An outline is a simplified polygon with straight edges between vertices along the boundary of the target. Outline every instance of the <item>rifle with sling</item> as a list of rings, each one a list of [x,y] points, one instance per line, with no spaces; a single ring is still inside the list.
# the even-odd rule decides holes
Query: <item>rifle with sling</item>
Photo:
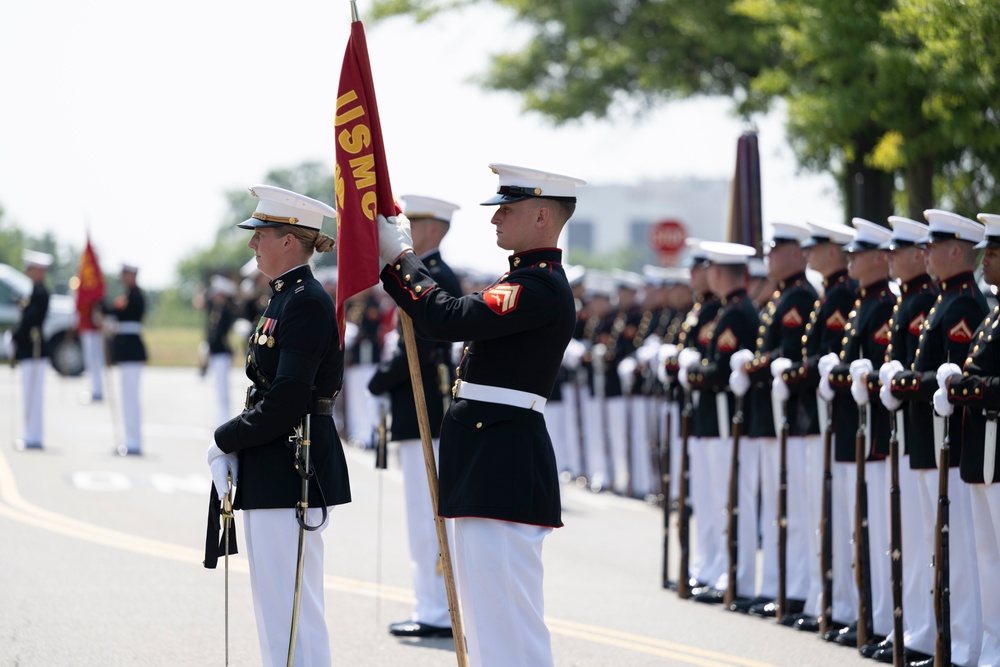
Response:
[[[690,571],[689,567],[690,551],[690,510],[689,487],[689,441],[693,408],[691,400],[691,391],[684,389],[684,404],[681,417],[681,425],[682,447],[681,453],[678,504],[678,530],[680,565],[677,581],[677,592],[679,597],[683,599],[690,597]],[[669,525],[669,501],[664,507],[665,523]]]
[[[727,510],[728,521],[727,532],[727,539],[729,563],[728,585],[724,597],[724,604],[727,608],[734,602],[737,596],[738,553],[739,549],[738,531],[739,497],[739,448],[742,431],[743,416],[742,412],[743,396],[737,396],[735,413],[732,419],[732,446],[731,469]]]
[[[889,441],[890,455],[890,522],[891,586],[893,602],[893,667],[905,667],[904,627],[903,620],[903,586],[902,543],[902,524],[900,499],[899,468],[898,411],[890,411],[891,436]]]
[[[857,471],[855,519],[855,576],[859,595],[857,633],[857,643],[859,647],[869,644],[873,633],[873,624],[871,602],[871,579],[868,522],[868,507],[867,484],[865,476],[867,406],[861,403],[858,407],[859,424],[856,436],[856,446],[855,451]]]
[[[780,623],[787,613],[787,526],[788,522],[787,503],[787,487],[788,479],[787,452],[789,429],[787,410],[787,401],[782,401],[782,418],[779,441],[779,482],[777,507],[778,545],[777,557],[778,575],[776,603],[776,620]]]

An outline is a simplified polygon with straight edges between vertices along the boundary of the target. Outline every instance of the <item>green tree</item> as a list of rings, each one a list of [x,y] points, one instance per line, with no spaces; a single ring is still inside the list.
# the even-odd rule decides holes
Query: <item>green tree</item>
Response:
[[[481,81],[486,88],[520,92],[526,109],[540,112],[558,123],[585,116],[604,117],[639,103],[640,108],[694,95],[725,95],[734,101],[734,112],[747,116],[765,111],[779,99],[787,104],[788,136],[800,164],[808,170],[834,172],[842,186],[846,216],[861,215],[881,221],[897,207],[918,218],[923,210],[938,201],[968,215],[1000,205],[994,174],[1000,166],[1000,123],[995,105],[1000,54],[995,39],[1000,22],[1000,5],[991,0],[834,0],[536,0],[493,0],[492,4],[507,8],[517,21],[530,27],[532,36],[520,49],[496,55]],[[407,13],[422,22],[441,12],[478,3],[482,0],[375,0],[376,17]]]

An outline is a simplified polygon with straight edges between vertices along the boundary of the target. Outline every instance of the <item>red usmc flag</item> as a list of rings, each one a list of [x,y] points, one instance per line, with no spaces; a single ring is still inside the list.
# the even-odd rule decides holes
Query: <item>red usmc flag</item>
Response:
[[[377,283],[379,267],[376,215],[380,213],[388,217],[398,214],[401,210],[393,198],[385,156],[364,29],[361,21],[353,21],[341,72],[335,115],[336,140],[335,159],[338,259],[337,315],[341,346],[344,340],[344,301]]]
[[[78,315],[78,329],[83,330],[93,330],[96,326],[91,315],[94,305],[104,299],[105,291],[104,278],[99,265],[98,259],[90,241],[88,233],[85,248],[81,256],[78,272],[79,283],[76,294],[76,308]]]

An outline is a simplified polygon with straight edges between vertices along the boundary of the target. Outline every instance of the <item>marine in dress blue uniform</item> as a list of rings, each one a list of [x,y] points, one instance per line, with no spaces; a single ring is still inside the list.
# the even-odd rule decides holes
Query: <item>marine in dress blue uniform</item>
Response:
[[[117,322],[110,349],[110,361],[118,367],[121,381],[122,413],[124,428],[124,442],[118,445],[116,452],[122,456],[142,455],[141,410],[141,372],[147,358],[147,352],[141,335],[146,306],[144,296],[137,283],[138,266],[124,263],[120,272],[120,280],[125,293],[103,305],[104,313],[113,316]]]
[[[472,666],[553,665],[550,637],[544,619],[541,549],[545,535],[562,524],[558,472],[543,413],[576,323],[574,298],[562,265],[562,251],[555,247],[561,229],[574,210],[579,179],[510,165],[492,164],[501,181],[496,195],[483,204],[499,206],[493,218],[499,247],[512,251],[508,271],[483,291],[457,298],[441,290],[412,249],[406,221],[379,219],[380,255],[387,264],[380,277],[387,292],[412,318],[417,334],[440,341],[469,341],[459,367],[452,403],[441,427],[439,515],[455,519],[455,570]]]
[[[216,398],[216,425],[223,423],[232,417],[229,386],[229,377],[234,353],[228,338],[236,318],[235,305],[232,301],[236,291],[236,284],[227,277],[217,274],[211,277],[208,291],[206,295],[208,300],[205,306],[207,312],[206,323],[207,369],[211,377]]]
[[[48,363],[49,354],[48,343],[44,338],[43,325],[49,308],[49,293],[44,283],[45,277],[52,260],[51,255],[26,249],[23,253],[24,268],[32,282],[32,292],[22,297],[19,303],[21,310],[19,321],[11,333],[14,346],[14,358],[21,368],[23,424],[21,438],[14,443],[16,449],[43,449],[44,436],[43,421],[45,368]]]
[[[972,348],[962,367],[962,374],[952,374],[946,382],[948,401],[955,406],[955,415],[961,414],[962,428],[962,458],[960,466],[961,479],[969,486],[979,579],[983,635],[978,664],[991,665],[1000,664],[1000,578],[996,577],[1000,569],[1000,483],[1000,468],[997,455],[997,423],[1000,412],[1000,306],[994,306],[975,333]],[[983,280],[993,286],[1000,286],[1000,215],[981,213],[976,217],[986,225],[985,239],[975,247],[984,249],[982,268]]]
[[[748,259],[756,252],[754,248],[739,244],[704,241],[700,245],[708,260],[708,288],[720,297],[721,307],[713,322],[710,340],[703,356],[688,363],[681,361],[681,381],[699,394],[699,407],[695,414],[695,429],[705,440],[714,442],[719,449],[714,457],[710,454],[709,462],[715,474],[712,479],[714,489],[728,489],[728,485],[720,482],[728,476],[717,474],[731,461],[733,444],[731,427],[737,399],[730,387],[731,366],[730,359],[738,350],[754,346],[759,320],[757,309],[746,290],[746,267]],[[759,449],[752,445],[747,448],[740,444],[738,552],[736,594],[739,603],[755,596],[755,570],[757,535],[757,478],[759,470]],[[724,591],[729,583],[729,566],[707,591],[695,594],[694,600],[704,602],[720,602],[718,593]],[[717,504],[717,512],[727,506]]]
[[[439,549],[429,491],[407,354],[401,335],[397,335],[397,344],[388,359],[380,364],[367,385],[373,395],[388,395],[391,409],[390,440],[398,443],[400,464],[402,468],[409,549],[416,605],[408,621],[390,624],[389,633],[398,636],[451,636],[451,621],[444,581],[439,565]],[[411,222],[415,252],[426,266],[430,276],[445,292],[456,297],[462,294],[460,280],[443,259],[438,245],[448,230],[454,213],[459,207],[451,202],[421,195],[402,196],[405,214]],[[445,402],[451,399],[450,391],[454,379],[450,361],[450,344],[417,337],[416,342],[427,414],[436,452]]]
[[[782,395],[772,398],[774,373],[772,364],[781,359],[774,367],[779,373],[804,358],[802,340],[818,294],[806,278],[806,260],[801,245],[811,234],[805,225],[777,222],[773,225],[768,255],[769,275],[776,287],[762,313],[753,359],[746,362],[745,369],[752,384],[747,396],[748,410],[747,437],[761,439],[761,520],[763,572],[759,599],[746,609],[751,614],[774,618],[777,612],[775,600],[778,584],[778,514],[780,451],[776,438],[786,414],[790,422],[796,418]],[[788,554],[808,553],[807,533],[815,528],[808,523],[806,498],[810,490],[806,475],[806,444],[802,436],[792,435],[790,429],[787,444],[787,531],[786,550]],[[782,614],[802,612],[809,587],[808,559],[787,558],[786,587],[787,607]]]
[[[893,625],[888,556],[883,542],[888,538],[888,495],[886,459],[889,451],[889,414],[878,396],[878,370],[883,362],[889,342],[889,324],[896,298],[889,286],[887,252],[880,247],[892,237],[889,229],[862,218],[852,218],[857,233],[854,240],[846,246],[849,274],[859,282],[858,297],[845,328],[843,347],[828,375],[829,385],[833,391],[834,445],[832,510],[833,534],[834,604],[833,619],[851,625],[823,638],[856,648],[859,599],[864,594],[867,608],[871,610],[877,642],[883,640]],[[865,434],[864,461],[868,509],[868,539],[871,588],[859,589],[851,575],[850,564],[860,529],[853,520],[858,501],[856,446],[862,406],[866,420],[861,426]],[[853,526],[853,534],[844,531]],[[863,365],[868,371],[859,370]]]
[[[891,396],[891,387],[882,385],[879,392],[882,403],[891,412],[897,412],[896,422],[900,497],[900,525],[902,545],[903,623],[904,635],[902,639],[907,662],[926,659],[932,656],[935,630],[927,592],[932,589],[931,570],[927,566],[931,559],[925,539],[919,502],[918,477],[910,467],[906,445],[908,414],[917,407],[912,403],[903,403]],[[937,299],[937,286],[926,271],[925,249],[917,244],[929,231],[927,224],[897,216],[890,216],[888,220],[893,235],[884,247],[889,253],[889,275],[899,281],[900,294],[893,309],[890,324],[890,342],[879,376],[889,378],[899,370],[910,367],[913,362],[927,316]],[[884,642],[861,647],[862,654],[882,662],[893,662],[894,632],[890,632]]]
[[[975,332],[988,313],[988,307],[973,274],[977,253],[974,246],[983,240],[986,228],[980,223],[948,211],[931,208],[923,213],[929,224],[929,235],[920,241],[927,243],[927,264],[929,272],[937,281],[940,293],[925,322],[914,361],[911,366],[891,378],[892,396],[914,405],[908,416],[907,445],[910,463],[920,480],[920,504],[925,528],[924,539],[929,553],[933,553],[938,500],[939,469],[939,452],[945,436],[945,418],[933,411],[933,397],[938,388],[937,373],[942,364],[962,364],[970,351]],[[949,499],[950,578],[952,662],[956,664],[976,664],[981,646],[982,626],[979,579],[976,562],[969,487],[961,482],[960,473],[964,446],[962,418],[947,419],[950,448]]]
[[[288,651],[299,532],[295,506],[302,498],[302,479],[296,469],[296,455],[288,439],[310,414],[311,432],[308,524],[320,528],[305,532],[304,567],[294,664],[298,666],[330,665],[329,639],[324,616],[322,531],[327,508],[351,501],[347,464],[333,418],[333,403],[343,383],[344,355],[340,345],[333,301],[314,276],[308,262],[314,247],[322,252],[332,250],[333,240],[320,233],[323,216],[335,217],[335,210],[321,202],[273,186],[254,186],[250,191],[260,200],[253,217],[237,226],[255,231],[249,246],[255,251],[260,271],[270,278],[271,299],[250,336],[246,373],[252,384],[243,413],[218,427],[208,455],[216,489],[221,497],[227,490],[226,473],[231,474],[236,487],[233,509],[243,509],[244,533],[263,665],[285,665]]]
[[[845,326],[856,299],[856,284],[847,274],[847,264],[843,246],[853,240],[855,231],[850,227],[810,221],[805,224],[811,236],[801,243],[810,268],[823,276],[823,294],[813,305],[802,340],[802,359],[791,364],[780,376],[788,389],[789,438],[803,438],[806,454],[806,484],[809,491],[806,497],[808,524],[817,529],[809,531],[809,554],[816,556],[809,568],[810,576],[809,592],[802,613],[785,617],[785,622],[799,630],[815,632],[819,629],[819,618],[822,613],[821,596],[825,574],[818,557],[821,550],[818,528],[821,522],[824,461],[823,435],[829,424],[829,403],[816,395],[821,380],[817,361],[830,353],[839,354],[843,343]]]

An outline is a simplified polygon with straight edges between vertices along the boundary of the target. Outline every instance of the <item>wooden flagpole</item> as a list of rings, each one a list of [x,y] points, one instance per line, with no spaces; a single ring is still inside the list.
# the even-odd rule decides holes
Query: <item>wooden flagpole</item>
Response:
[[[423,383],[412,320],[407,313],[400,311],[400,316],[418,423],[435,523],[450,614],[458,667],[468,667],[468,657],[453,570],[445,520],[438,513],[439,485],[426,402],[423,390]]]

